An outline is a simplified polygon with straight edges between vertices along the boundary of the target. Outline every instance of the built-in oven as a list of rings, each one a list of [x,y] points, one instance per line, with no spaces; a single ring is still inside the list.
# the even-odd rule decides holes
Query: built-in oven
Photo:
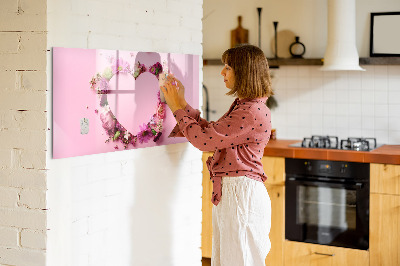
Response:
[[[369,164],[364,163],[299,159],[287,158],[285,162],[286,175],[285,216],[285,238],[289,240],[335,246],[367,250],[369,246]]]

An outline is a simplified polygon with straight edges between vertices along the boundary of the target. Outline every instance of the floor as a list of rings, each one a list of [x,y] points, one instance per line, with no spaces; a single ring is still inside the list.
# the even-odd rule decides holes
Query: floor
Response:
[[[202,261],[202,266],[211,266],[211,259],[209,258],[204,258],[203,256]]]

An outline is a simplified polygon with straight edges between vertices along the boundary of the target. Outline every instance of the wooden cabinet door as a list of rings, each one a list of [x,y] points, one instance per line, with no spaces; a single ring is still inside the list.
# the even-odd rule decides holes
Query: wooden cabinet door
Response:
[[[271,249],[268,254],[266,258],[266,266],[272,266],[283,265],[283,255],[284,245],[285,225],[284,221],[285,215],[284,209],[285,211],[285,186],[277,186],[273,185],[265,184],[271,201],[271,228],[269,236],[271,243]]]
[[[380,164],[374,164],[370,163],[370,189],[371,193],[379,193],[396,195],[400,195],[400,165]]]
[[[262,162],[264,171],[268,178],[267,179],[265,183],[267,184],[280,185],[284,185],[285,183],[285,158],[281,157],[276,157],[264,156],[261,161]]]
[[[369,266],[369,253],[368,251],[345,248],[321,245],[290,241],[285,240],[285,257],[285,266]]]
[[[210,152],[204,152],[202,157],[203,165],[203,179],[202,184],[203,188],[202,197],[202,233],[201,237],[202,247],[202,257],[211,258],[212,252],[212,207],[213,205],[211,201],[212,191],[212,184],[210,180],[210,175],[206,163],[208,157],[214,154]]]
[[[376,194],[372,193],[370,197],[370,256],[371,266],[378,266],[382,265],[387,266],[396,266],[400,265],[400,196],[394,195],[390,195]]]

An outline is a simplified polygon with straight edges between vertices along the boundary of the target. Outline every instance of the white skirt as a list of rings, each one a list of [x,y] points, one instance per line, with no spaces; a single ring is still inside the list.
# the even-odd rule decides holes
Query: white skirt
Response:
[[[269,235],[271,224],[271,202],[267,191],[263,183],[243,176],[237,177],[222,177],[222,195],[221,200],[217,206],[213,205],[212,216],[213,229],[212,246],[212,253],[211,266],[260,266],[265,265],[265,259],[271,247]]]

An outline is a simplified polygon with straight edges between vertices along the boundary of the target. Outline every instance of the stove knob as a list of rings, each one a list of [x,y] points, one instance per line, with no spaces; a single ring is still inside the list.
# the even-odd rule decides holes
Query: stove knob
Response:
[[[347,164],[342,164],[340,171],[341,174],[344,174],[345,173],[347,168]]]
[[[310,172],[312,169],[311,163],[310,162],[306,162],[305,164],[306,166],[306,170]]]

